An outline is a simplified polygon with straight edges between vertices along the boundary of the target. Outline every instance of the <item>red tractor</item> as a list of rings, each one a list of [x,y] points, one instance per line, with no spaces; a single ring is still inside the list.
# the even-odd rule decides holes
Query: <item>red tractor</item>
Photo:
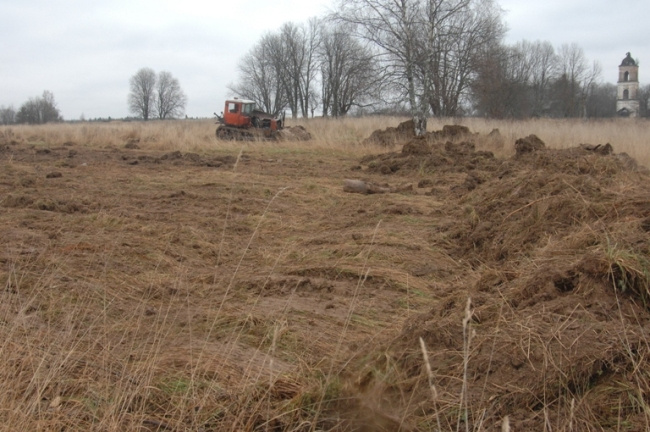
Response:
[[[256,109],[254,101],[235,98],[230,100],[226,100],[224,110],[220,116],[215,113],[219,125],[216,131],[217,139],[232,140],[278,139],[278,132],[284,128],[284,114],[280,116],[273,116],[262,111]]]

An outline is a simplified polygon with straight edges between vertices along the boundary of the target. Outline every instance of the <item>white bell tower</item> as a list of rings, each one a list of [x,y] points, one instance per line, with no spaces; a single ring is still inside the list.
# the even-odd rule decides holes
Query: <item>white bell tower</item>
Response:
[[[638,63],[632,58],[629,51],[619,67],[619,77],[617,85],[617,101],[616,108],[618,116],[623,117],[638,117],[640,104],[638,98],[639,81],[638,80]]]

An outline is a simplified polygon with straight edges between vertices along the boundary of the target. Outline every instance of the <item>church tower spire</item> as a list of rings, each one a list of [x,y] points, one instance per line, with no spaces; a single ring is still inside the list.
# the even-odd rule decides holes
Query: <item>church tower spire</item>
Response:
[[[638,63],[632,58],[629,51],[619,67],[619,77],[617,85],[617,101],[616,106],[617,114],[622,117],[639,117],[639,108],[638,91],[639,87],[638,74]]]

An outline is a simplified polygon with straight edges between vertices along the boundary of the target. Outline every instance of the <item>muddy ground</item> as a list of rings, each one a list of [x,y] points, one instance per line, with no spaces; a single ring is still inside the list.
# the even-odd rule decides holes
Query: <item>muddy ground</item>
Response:
[[[499,141],[498,132],[485,137],[452,127],[420,139],[407,136],[386,152],[363,157],[258,143],[243,144],[241,151],[208,150],[204,154],[142,150],[133,145],[95,149],[73,141],[57,148],[41,142],[0,142],[0,382],[5,386],[0,420],[11,428],[59,430],[348,431],[502,430],[504,421],[514,430],[648,430],[649,378],[648,254],[650,250],[650,196],[647,170],[602,142],[563,150],[548,149],[538,137],[522,137],[512,158],[496,158],[488,149]],[[359,179],[387,193],[345,193],[344,179]]]

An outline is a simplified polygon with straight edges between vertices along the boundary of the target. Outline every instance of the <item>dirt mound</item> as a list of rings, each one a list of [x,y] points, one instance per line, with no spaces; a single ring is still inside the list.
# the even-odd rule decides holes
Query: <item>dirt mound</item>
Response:
[[[367,138],[362,142],[365,144],[372,144],[384,147],[390,147],[397,144],[409,143],[413,143],[413,140],[419,138],[415,136],[415,128],[413,120],[409,120],[399,124],[397,127],[389,127],[383,130],[376,130]],[[458,125],[445,125],[442,130],[438,131],[428,132],[423,138],[429,141],[436,141],[448,139],[462,139],[472,135],[470,131],[466,126]]]
[[[491,151],[476,150],[477,143],[490,142],[501,142],[502,138],[496,129],[486,136],[472,133],[464,126],[446,126],[440,131],[431,132],[424,136],[413,138],[403,145],[401,151],[367,156],[361,160],[362,165],[366,165],[367,172],[389,174],[399,173],[407,175],[416,171],[422,174],[432,174],[436,172],[454,172],[458,173],[476,171],[500,172],[499,178],[513,171],[517,163],[531,167],[568,172],[589,173],[597,175],[611,174],[621,171],[642,170],[634,160],[624,153],[614,154],[611,144],[599,145],[581,144],[572,148],[557,150],[547,150],[545,143],[538,137],[533,134],[515,141],[515,156],[506,160],[498,160]]]
[[[425,136],[417,137],[411,136],[403,146],[401,152],[392,152],[379,155],[372,155],[365,158],[360,162],[366,165],[369,172],[376,172],[384,174],[405,173],[417,171],[423,174],[437,172],[462,172],[470,170],[479,169],[491,171],[496,169],[499,164],[494,157],[494,154],[488,151],[476,151],[476,140],[485,139],[493,142],[501,140],[497,129],[487,137],[481,137],[477,134],[473,134],[467,127],[460,125],[445,125],[442,130],[429,132]],[[383,132],[375,131],[372,135],[384,133],[392,128],[390,128]]]
[[[377,130],[372,133],[370,137],[366,138],[363,142],[363,144],[371,144],[385,147],[389,147],[411,139],[415,137],[415,128],[413,120],[409,120],[399,124],[397,127],[390,127],[383,130]]]
[[[300,126],[287,127],[281,130],[278,135],[278,139],[282,141],[308,141],[312,139],[311,135],[304,127],[299,125]]]
[[[543,150],[546,148],[544,142],[535,135],[530,135],[527,137],[516,140],[515,145],[515,150],[517,155],[521,155],[526,153],[530,153]]]
[[[366,165],[369,172],[375,172],[384,174],[421,172],[422,173],[445,172],[464,172],[469,170],[480,169],[491,171],[495,170],[499,165],[492,152],[484,151],[476,151],[474,142],[468,141],[453,142],[449,141],[438,141],[434,134],[429,136],[415,138],[403,145],[401,152],[394,152],[366,157],[361,162]]]
[[[444,125],[442,130],[438,131],[430,132],[427,135],[428,139],[436,139],[434,140],[449,139],[464,138],[472,134],[471,133],[468,127],[460,125]]]
[[[650,390],[645,374],[638,369],[650,353],[648,347],[650,284],[650,193],[647,188],[650,175],[626,155],[615,155],[611,145],[584,145],[562,150],[548,149],[540,138],[532,135],[516,141],[514,157],[499,161],[475,151],[471,142],[441,144],[424,139],[407,142],[401,151],[367,159],[368,170],[385,174],[434,171],[466,173],[435,191],[447,205],[431,216],[447,221],[428,235],[434,240],[433,247],[444,248],[468,273],[456,275],[459,281],[445,286],[430,309],[407,320],[400,335],[385,348],[377,350],[377,361],[361,365],[355,380],[362,395],[370,389],[385,396],[396,394],[383,378],[393,366],[402,391],[410,387],[416,395],[401,401],[422,400],[427,420],[453,429],[468,422],[470,429],[494,430],[507,416],[514,430],[543,430],[549,423],[559,430],[588,429],[594,425],[645,424],[645,416],[638,406],[648,403],[646,396],[631,396],[630,389]],[[426,365],[419,340],[424,341],[429,359]]]

